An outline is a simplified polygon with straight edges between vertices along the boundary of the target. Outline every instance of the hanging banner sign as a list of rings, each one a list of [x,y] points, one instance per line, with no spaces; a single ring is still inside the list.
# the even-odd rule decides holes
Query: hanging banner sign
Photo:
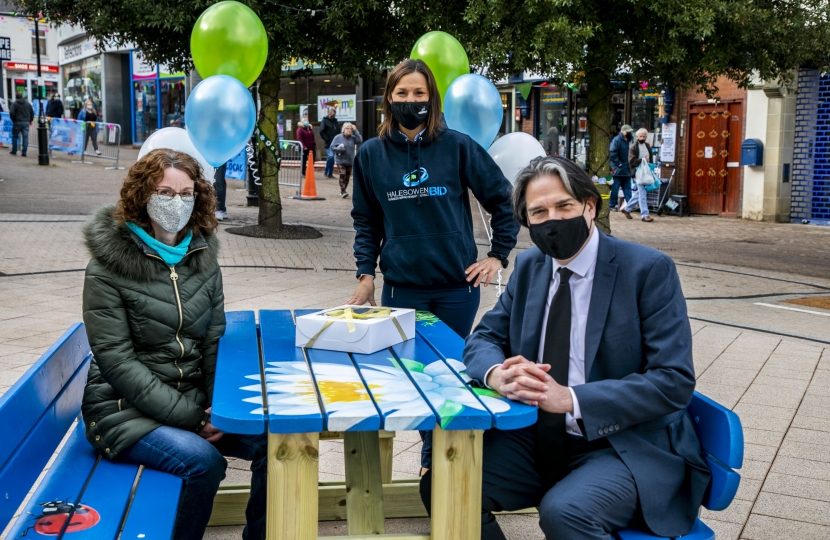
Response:
[[[12,133],[13,123],[10,117],[10,113],[0,113],[0,144],[11,146],[12,142]]]
[[[85,122],[69,119],[64,119],[52,118],[50,125],[50,132],[49,149],[64,152],[71,155],[76,154],[81,154],[83,151]]]
[[[671,163],[675,162],[676,138],[676,123],[667,123],[662,125],[662,143],[660,151],[660,161],[664,163]]]
[[[352,122],[356,121],[356,94],[349,95],[337,95],[319,96],[317,104],[318,122],[321,122],[327,114],[327,109],[330,107],[335,109],[336,118],[338,122],[348,121]]]
[[[241,150],[236,156],[227,162],[225,176],[228,179],[243,180],[247,180],[247,147]]]

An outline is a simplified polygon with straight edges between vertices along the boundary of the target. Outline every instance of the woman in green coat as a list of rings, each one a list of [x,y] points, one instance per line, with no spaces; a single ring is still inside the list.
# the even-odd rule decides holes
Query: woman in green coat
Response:
[[[210,424],[210,415],[218,342],[225,329],[224,302],[221,274],[217,259],[218,247],[214,187],[203,178],[199,163],[187,154],[161,149],[152,151],[133,166],[124,181],[117,206],[102,209],[84,229],[86,244],[92,256],[86,271],[83,295],[83,316],[93,355],[82,405],[87,439],[105,458],[142,465],[176,475],[183,480],[174,539],[201,539],[209,520],[214,496],[227,467],[226,455],[252,461],[252,487],[246,515],[248,523],[242,538],[264,539],[266,498],[267,442],[264,436],[241,436],[223,433]]]

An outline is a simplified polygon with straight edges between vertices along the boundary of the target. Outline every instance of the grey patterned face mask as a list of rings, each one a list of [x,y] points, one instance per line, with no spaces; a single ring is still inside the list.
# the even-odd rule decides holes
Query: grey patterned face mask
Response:
[[[150,218],[161,226],[166,232],[175,233],[181,231],[188,223],[194,207],[195,199],[183,200],[180,196],[170,197],[164,197],[157,194],[152,194],[148,203],[147,210]]]

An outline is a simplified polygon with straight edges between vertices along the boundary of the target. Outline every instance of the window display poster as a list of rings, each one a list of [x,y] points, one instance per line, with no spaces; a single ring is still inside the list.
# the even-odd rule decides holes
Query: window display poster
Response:
[[[667,123],[662,125],[662,145],[660,151],[660,161],[664,163],[671,163],[675,162],[676,136],[676,123]]]
[[[327,109],[330,107],[334,108],[336,112],[336,117],[339,122],[348,121],[352,122],[356,120],[356,93],[349,95],[335,95],[319,96],[317,101],[318,117],[318,122],[322,121],[326,114]]]

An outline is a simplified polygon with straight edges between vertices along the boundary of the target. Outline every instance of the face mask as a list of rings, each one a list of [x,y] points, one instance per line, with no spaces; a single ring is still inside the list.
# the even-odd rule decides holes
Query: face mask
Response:
[[[172,198],[167,197],[163,197],[157,194],[152,194],[147,206],[148,214],[150,218],[161,226],[166,232],[175,233],[181,231],[187,224],[193,211],[195,200],[185,201],[178,195]]]
[[[410,130],[414,129],[427,121],[429,110],[429,102],[391,102],[391,111],[394,118],[400,126]]]
[[[545,254],[557,260],[567,260],[576,255],[588,239],[590,231],[584,217],[582,215],[565,220],[553,219],[537,224],[529,225],[530,237],[534,244]]]

